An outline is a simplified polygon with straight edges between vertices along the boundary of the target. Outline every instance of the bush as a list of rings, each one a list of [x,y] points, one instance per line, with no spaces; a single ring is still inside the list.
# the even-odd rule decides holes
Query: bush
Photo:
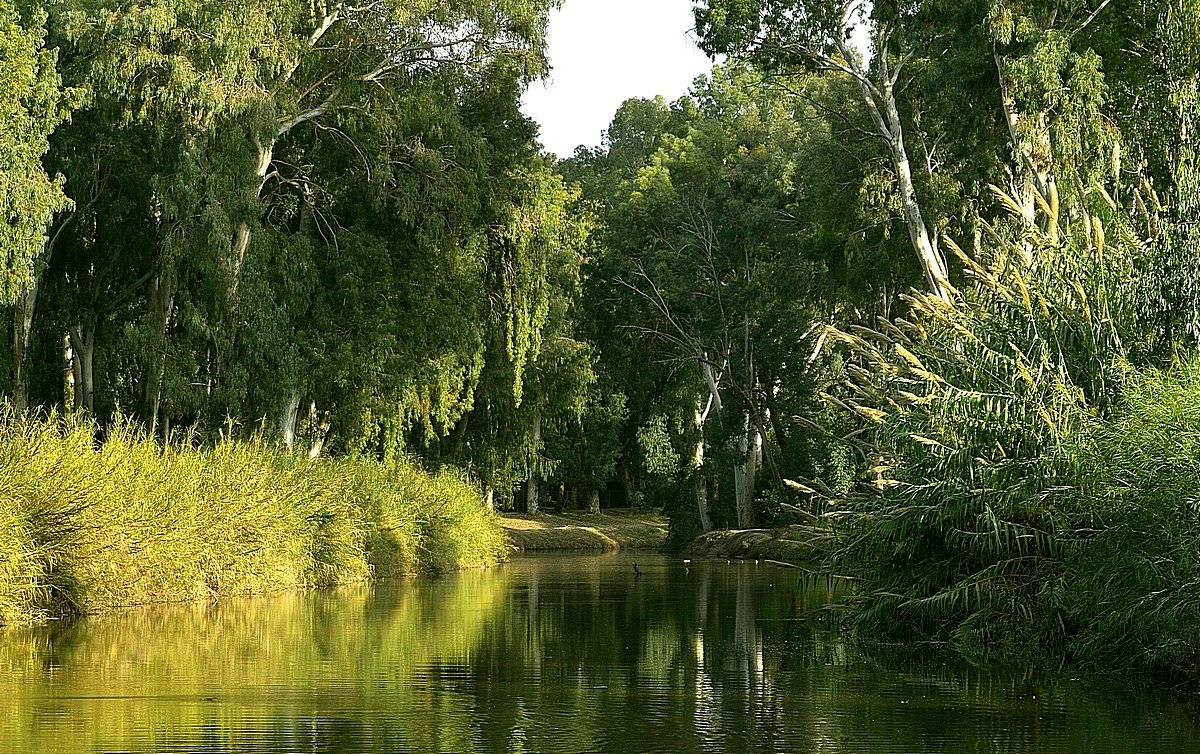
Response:
[[[1169,371],[1149,374],[1131,385],[1118,413],[1111,421],[1100,423],[1079,443],[1077,490],[1071,497],[1074,540],[1066,554],[1061,587],[1053,591],[1069,638],[1068,648],[1077,663],[1102,667],[1136,667],[1177,674],[1200,675],[1200,364],[1194,361]]]

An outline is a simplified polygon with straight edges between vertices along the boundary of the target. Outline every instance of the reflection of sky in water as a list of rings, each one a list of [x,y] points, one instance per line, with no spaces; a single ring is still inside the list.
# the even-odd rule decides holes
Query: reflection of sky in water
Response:
[[[1178,752],[1200,750],[1195,707],[1160,690],[1134,690],[1051,676],[1039,679],[930,662],[880,663],[849,655],[839,637],[813,618],[832,598],[832,585],[787,568],[720,561],[685,563],[638,555],[644,576],[634,576],[631,555],[522,558],[495,570],[358,589],[143,610],[90,620],[75,626],[8,632],[0,637],[0,751],[16,754],[90,752],[830,752]]]

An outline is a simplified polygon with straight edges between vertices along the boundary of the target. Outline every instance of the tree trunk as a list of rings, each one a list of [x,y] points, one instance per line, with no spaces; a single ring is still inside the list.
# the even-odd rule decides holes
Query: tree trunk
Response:
[[[69,328],[68,334],[78,368],[75,395],[75,409],[90,417],[94,416],[94,375],[93,371],[96,327],[87,323],[81,323]]]
[[[312,439],[308,453],[309,459],[314,460],[320,457],[324,449],[324,444],[328,436],[331,425],[332,417],[331,411],[326,410],[323,414],[319,414],[315,400],[310,402],[309,413],[309,434]]]
[[[82,383],[82,374],[80,360],[72,349],[71,374],[72,390],[69,408],[74,411],[78,411],[81,403],[80,387]],[[64,409],[69,407],[64,403]],[[71,338],[68,333],[67,338]]]
[[[755,492],[756,476],[762,460],[762,435],[747,410],[744,414],[742,430],[739,434],[737,451],[741,460],[734,468],[735,486],[735,494],[738,528],[743,529],[754,528],[756,521]]]
[[[703,428],[707,417],[707,410],[698,405],[695,414],[695,425],[699,435],[697,440],[692,459],[693,471],[695,475],[697,511],[700,525],[703,532],[707,532],[713,530],[713,524],[709,512],[707,486],[704,476],[705,444]]]
[[[248,221],[241,221],[238,226],[232,239],[228,288],[227,292],[228,300],[227,305],[231,313],[236,304],[236,298],[242,272],[252,237],[251,227]],[[274,158],[275,140],[269,140],[265,145],[255,137],[253,144],[255,150],[256,164],[255,174],[256,180],[255,188],[251,191],[251,196],[255,203],[262,201],[262,193],[267,181],[267,176]]]
[[[495,499],[494,488],[490,485],[485,485],[484,492],[484,503],[487,510],[491,511],[495,511]]]
[[[293,448],[295,443],[298,420],[298,410],[301,400],[301,396],[298,388],[291,393],[284,406],[279,423],[282,442],[286,448]]]
[[[541,425],[542,419],[540,411],[535,411],[532,432],[532,447],[530,454],[526,495],[526,511],[533,516],[539,512],[539,478],[537,458],[541,445]]]
[[[945,300],[949,299],[949,277],[947,264],[944,256],[939,249],[924,220],[917,197],[911,166],[904,141],[903,128],[894,94],[889,85],[885,90],[887,96],[885,105],[892,138],[889,147],[897,179],[903,217],[909,232],[911,242],[921,262],[932,292]]]
[[[16,413],[20,414],[28,411],[29,399],[27,369],[28,349],[40,281],[35,277],[30,286],[18,296],[14,309],[13,338],[13,406]]]
[[[165,378],[166,354],[166,345],[174,299],[174,288],[168,275],[161,271],[153,281],[149,299],[149,315],[154,339],[145,377],[144,396],[146,414],[152,434],[157,429],[161,406],[163,382]]]
[[[625,502],[625,507],[633,507],[634,503],[634,487],[628,461],[622,462],[622,486]]]
[[[589,501],[589,513],[594,515],[600,513],[600,493],[598,489],[593,489],[590,494]]]
[[[1032,227],[1036,224],[1037,196],[1041,197],[1048,205],[1051,201],[1053,179],[1049,171],[1049,157],[1052,152],[1048,115],[1043,110],[1030,118],[1036,126],[1033,130],[1036,135],[1036,150],[1021,137],[1020,130],[1022,116],[1004,68],[1003,59],[994,47],[993,56],[999,80],[1002,107],[1016,166],[1013,189],[1024,220]],[[1028,255],[1031,251],[1031,246],[1027,243],[1022,246]],[[1026,264],[1032,263],[1032,259],[1025,259]]]
[[[63,407],[75,404],[76,386],[77,382],[75,373],[76,365],[69,334],[64,332],[63,339]]]
[[[526,492],[526,512],[531,515],[536,515],[539,511],[540,502],[539,497],[539,492],[538,479],[536,475],[531,475],[527,481]]]
[[[861,98],[876,128],[877,133],[887,146],[895,172],[903,219],[908,229],[911,243],[918,256],[932,292],[944,300],[949,300],[949,279],[946,261],[924,219],[917,197],[911,166],[904,139],[904,130],[895,95],[895,84],[899,77],[900,69],[892,71],[888,64],[888,41],[886,37],[876,40],[881,52],[878,58],[880,74],[875,82],[860,65],[855,51],[849,48],[847,39],[835,39],[835,43],[844,60],[844,64],[837,67],[852,76],[859,88]]]

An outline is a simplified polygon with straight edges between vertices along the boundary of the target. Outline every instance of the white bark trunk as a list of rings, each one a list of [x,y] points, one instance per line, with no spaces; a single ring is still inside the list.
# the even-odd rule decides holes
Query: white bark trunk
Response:
[[[75,396],[75,408],[88,416],[92,416],[94,412],[94,374],[93,370],[95,342],[95,327],[83,323],[69,328],[68,333],[75,358],[75,362],[78,366]]]
[[[738,451],[741,462],[736,465],[734,471],[736,508],[739,528],[744,529],[754,528],[756,522],[755,491],[757,472],[761,467],[763,442],[761,434],[747,411],[743,416],[743,426],[738,438]]]
[[[707,388],[712,400],[711,405],[711,409],[718,414],[722,414],[723,404],[720,392],[718,380],[715,370],[708,361],[702,361],[702,370]]]
[[[992,50],[999,81],[1002,107],[1016,166],[1013,188],[1024,219],[1031,227],[1036,224],[1037,198],[1038,194],[1049,204],[1051,200],[1051,186],[1052,180],[1049,170],[1049,157],[1052,150],[1047,113],[1041,111],[1034,116],[1037,152],[1020,133],[1022,115],[1004,69],[1003,61],[997,50]],[[1033,260],[1026,259],[1027,264]]]
[[[711,531],[714,527],[709,511],[708,487],[703,475],[705,444],[705,425],[711,412],[722,413],[723,405],[719,387],[719,378],[708,358],[702,358],[700,364],[708,395],[708,401],[702,406],[698,406],[695,415],[695,423],[699,436],[693,457],[693,465],[697,475],[697,506],[702,531]]]
[[[702,531],[707,532],[713,530],[713,524],[709,512],[707,492],[707,486],[704,476],[705,451],[704,428],[708,412],[706,408],[698,405],[695,414],[695,425],[698,435],[692,459],[693,469],[696,476],[696,491],[697,510],[699,521]]]
[[[298,411],[301,400],[300,390],[294,390],[285,403],[280,419],[280,432],[282,441],[285,447],[290,449],[295,445],[298,420]]]
[[[885,90],[887,96],[885,106],[892,136],[889,146],[896,175],[904,220],[909,232],[911,242],[921,262],[932,292],[945,300],[949,299],[949,275],[946,261],[924,220],[917,197],[911,167],[904,140],[902,123],[892,89],[889,85]]]
[[[63,333],[63,406],[75,405],[76,393],[75,360],[69,334]]]
[[[39,282],[36,277],[29,287],[19,295],[14,308],[13,347],[13,406],[16,413],[23,413],[28,410],[29,398],[26,365],[29,341],[38,293]]]
[[[537,458],[541,447],[541,427],[542,419],[540,411],[536,411],[534,415],[532,434],[532,448],[530,452],[526,496],[526,512],[532,515],[538,513],[540,504],[539,495],[539,478]]]
[[[903,219],[908,229],[911,243],[918,256],[932,292],[944,300],[949,300],[949,280],[947,264],[922,214],[913,182],[911,164],[905,144],[903,123],[900,116],[895,94],[895,87],[902,65],[893,70],[888,65],[888,39],[884,37],[876,42],[881,48],[879,62],[880,74],[876,82],[860,65],[856,52],[849,47],[846,39],[836,39],[835,43],[844,60],[837,61],[818,55],[816,59],[850,75],[859,87],[861,98],[876,128],[877,133],[887,146],[896,175],[898,192],[901,202]]]
[[[315,401],[311,401],[309,409],[309,432],[312,439],[308,453],[308,457],[315,460],[322,454],[325,442],[331,426],[331,411],[326,411],[319,416]]]
[[[236,298],[242,272],[251,240],[252,234],[249,222],[241,221],[234,234],[231,246],[230,269],[230,279],[228,285],[228,299],[231,309]],[[255,138],[253,142],[256,154],[256,166],[255,173],[257,180],[256,188],[252,191],[252,196],[255,201],[260,201],[273,158],[275,142],[272,138],[265,145]]]
[[[598,489],[593,489],[590,494],[589,499],[589,513],[594,515],[600,513],[600,494]]]

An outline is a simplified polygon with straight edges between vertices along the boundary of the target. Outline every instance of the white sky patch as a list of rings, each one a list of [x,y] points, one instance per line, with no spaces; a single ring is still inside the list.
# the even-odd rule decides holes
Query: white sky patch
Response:
[[[532,83],[522,100],[523,111],[541,125],[540,139],[545,149],[561,157],[571,157],[577,145],[596,146],[620,104],[631,97],[650,98],[662,94],[669,102],[685,94],[696,77],[711,71],[711,63],[695,44],[692,0],[566,0],[562,8],[550,14],[548,52],[553,70],[548,81]]]

